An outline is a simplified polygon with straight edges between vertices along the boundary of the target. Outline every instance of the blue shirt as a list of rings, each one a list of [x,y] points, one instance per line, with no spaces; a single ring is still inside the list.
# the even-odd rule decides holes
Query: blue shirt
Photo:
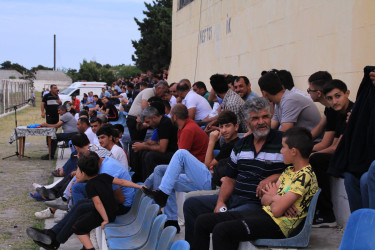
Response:
[[[247,101],[253,98],[258,97],[260,97],[253,91],[251,91],[251,92],[248,96],[245,101]]]

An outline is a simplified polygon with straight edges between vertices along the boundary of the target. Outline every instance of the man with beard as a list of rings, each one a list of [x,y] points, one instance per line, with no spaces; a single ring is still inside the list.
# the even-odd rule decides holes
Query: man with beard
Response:
[[[267,183],[276,182],[281,173],[285,168],[280,150],[282,146],[282,132],[270,129],[271,123],[271,111],[269,102],[264,98],[257,97],[247,101],[243,108],[247,124],[253,133],[248,136],[243,138],[234,145],[223,181],[219,194],[215,195],[191,197],[185,201],[183,210],[185,218],[185,239],[191,244],[193,240],[195,219],[201,214],[213,212],[224,212],[228,210],[233,211],[255,210],[260,208],[261,191]]]

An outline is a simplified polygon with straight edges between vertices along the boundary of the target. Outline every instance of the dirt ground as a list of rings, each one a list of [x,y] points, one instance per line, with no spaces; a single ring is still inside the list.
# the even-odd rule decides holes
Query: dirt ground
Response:
[[[1,158],[14,154],[16,150],[15,142],[9,145],[9,139],[15,127],[14,118],[14,114],[0,118],[0,249],[39,249],[26,234],[26,228],[32,226],[42,228],[44,227],[44,220],[39,220],[35,218],[34,213],[45,209],[47,207],[41,202],[37,202],[33,199],[29,197],[29,192],[33,191],[31,183],[36,182],[42,184],[46,184],[52,181],[51,172],[55,167],[56,161],[44,161],[40,159],[41,156],[48,153],[48,148],[46,144],[46,138],[35,136],[26,138],[25,155],[31,157],[20,160],[16,157],[12,157],[4,160]],[[26,126],[32,123],[40,123],[44,121],[40,115],[40,93],[37,93],[37,102],[36,107],[30,106],[17,112],[18,126]]]

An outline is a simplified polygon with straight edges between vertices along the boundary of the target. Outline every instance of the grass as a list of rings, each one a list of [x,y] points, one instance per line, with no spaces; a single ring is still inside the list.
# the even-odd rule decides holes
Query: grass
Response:
[[[30,159],[25,158],[20,161],[15,156],[4,160],[0,160],[0,226],[0,249],[40,249],[26,234],[26,228],[31,226],[39,228],[44,228],[44,220],[38,220],[34,215],[35,211],[40,211],[46,208],[42,202],[36,202],[27,195],[32,191],[32,182],[46,184],[52,181],[50,171],[55,168],[56,161],[44,161],[40,160],[41,156],[48,153],[45,137],[34,136],[26,138],[25,155],[30,156]],[[7,116],[0,118],[0,158],[6,157],[15,153],[16,149],[15,143],[9,144],[9,138],[14,129],[14,113]],[[21,110],[17,111],[18,126],[25,126],[31,124],[44,122],[40,115],[40,94],[36,93],[37,103],[36,107],[31,106]]]

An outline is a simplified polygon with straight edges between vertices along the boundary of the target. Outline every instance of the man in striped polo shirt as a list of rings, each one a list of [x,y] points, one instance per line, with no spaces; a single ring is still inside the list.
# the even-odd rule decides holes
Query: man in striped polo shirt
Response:
[[[278,178],[285,168],[283,161],[283,157],[280,152],[282,139],[282,132],[271,129],[271,114],[270,103],[264,98],[258,97],[247,101],[243,107],[246,121],[252,132],[249,136],[243,138],[235,144],[227,167],[226,176],[222,180],[222,184],[219,195],[200,196],[192,197],[186,200],[184,204],[185,228],[185,238],[189,243],[193,242],[194,225],[197,217],[201,214],[215,212],[253,210],[261,209],[261,191],[265,185],[271,182],[276,182]]]

